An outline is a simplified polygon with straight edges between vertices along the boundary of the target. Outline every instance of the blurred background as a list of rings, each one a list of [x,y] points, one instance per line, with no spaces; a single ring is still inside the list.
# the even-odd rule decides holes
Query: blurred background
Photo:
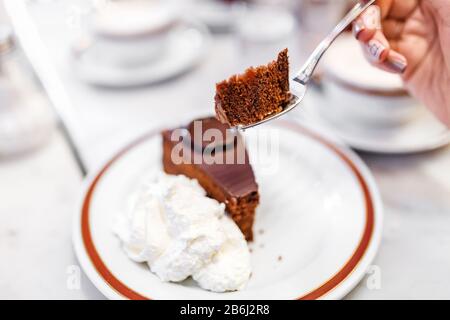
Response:
[[[78,264],[71,248],[71,219],[80,194],[84,175],[98,167],[125,143],[149,130],[181,124],[213,112],[215,83],[254,65],[264,64],[274,59],[279,51],[288,46],[292,73],[299,68],[314,48],[354,3],[350,0],[170,0],[46,0],[0,1],[0,275],[0,298],[103,298],[84,277],[82,290],[68,290],[67,276],[75,271]],[[314,84],[301,109],[288,116],[293,120],[325,132],[358,151],[373,172],[382,192],[386,215],[384,239],[376,264],[381,267],[383,277],[382,290],[372,290],[360,285],[348,298],[449,298],[450,258],[450,241],[450,134],[425,108],[407,94],[399,77],[376,70],[365,61],[356,42],[349,32],[340,37],[321,63]]]

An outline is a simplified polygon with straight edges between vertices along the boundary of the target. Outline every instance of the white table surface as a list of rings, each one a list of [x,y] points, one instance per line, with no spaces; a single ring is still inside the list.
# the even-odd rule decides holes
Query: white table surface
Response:
[[[104,298],[83,274],[80,289],[71,289],[67,284],[74,266],[78,264],[71,245],[71,220],[80,194],[82,179],[60,132],[56,132],[50,143],[42,149],[19,158],[0,160],[0,249],[0,298],[77,299],[100,299]],[[450,147],[438,151],[419,155],[401,156],[362,155],[374,174],[381,191],[385,209],[384,233],[379,253],[374,263],[381,270],[381,289],[368,289],[365,278],[347,298],[354,299],[387,299],[450,298]],[[222,36],[214,39],[209,55],[199,67],[182,77],[154,86],[115,91],[89,87],[73,78],[66,64],[68,37],[64,21],[67,17],[55,2],[44,2],[48,9],[36,13],[40,33],[50,52],[73,103],[72,118],[77,129],[74,133],[89,169],[95,168],[119,147],[144,131],[169,124],[183,123],[198,115],[211,113],[215,82],[242,68],[238,61],[239,50],[234,39]]]

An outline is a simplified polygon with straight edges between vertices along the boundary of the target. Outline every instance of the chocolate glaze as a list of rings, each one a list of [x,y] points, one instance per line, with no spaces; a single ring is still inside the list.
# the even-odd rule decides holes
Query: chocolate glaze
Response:
[[[223,163],[206,164],[202,159],[201,163],[194,164],[199,167],[227,193],[234,198],[239,198],[257,192],[258,188],[252,168],[249,162],[249,157],[244,145],[243,139],[239,133],[235,133],[233,143],[221,141],[217,141],[217,145],[226,145],[226,148],[216,148],[212,153],[216,159],[221,158]],[[191,155],[190,160],[194,162],[194,157],[196,153],[198,158],[204,152],[206,147],[212,142],[208,141],[203,141],[202,137],[196,137],[193,127],[193,121],[186,128],[191,135],[193,143],[201,141],[201,146],[195,146],[190,149]],[[202,122],[202,128],[201,132],[202,136],[207,129],[215,128],[220,130],[224,137],[228,127],[221,123],[213,117],[209,118],[201,119],[196,120]],[[164,138],[170,141],[173,130],[168,130],[163,132]],[[234,159],[233,163],[227,164],[225,159]],[[237,163],[238,157],[244,160],[243,163]],[[171,141],[175,145],[181,141]]]
[[[207,147],[211,148],[216,148],[216,150],[228,148],[231,148],[236,142],[238,134],[234,129],[232,129],[227,125],[220,122],[213,117],[208,118],[193,120],[186,128],[189,133],[192,140],[191,142],[193,147],[199,150],[204,151]],[[205,132],[209,130],[219,130],[221,139],[216,139],[220,137],[214,137],[214,139],[209,139],[207,140],[204,136]],[[197,123],[197,129],[200,134],[198,138],[196,135],[196,128],[195,124]]]

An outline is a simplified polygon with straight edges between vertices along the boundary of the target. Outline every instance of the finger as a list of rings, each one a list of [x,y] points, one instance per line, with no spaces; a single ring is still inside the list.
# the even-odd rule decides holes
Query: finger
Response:
[[[408,64],[407,60],[404,56],[397,52],[391,49],[386,59],[381,65],[384,70],[394,73],[403,74],[406,70],[408,66]]]
[[[397,1],[399,0],[395,1],[392,1],[391,5],[386,16],[388,18],[395,19],[404,20],[411,15],[412,12],[417,8],[419,0],[405,0]]]
[[[422,53],[429,49],[427,41],[423,41],[422,38],[415,35],[407,35],[397,40],[393,40],[389,41],[391,48],[397,52],[402,53],[408,62],[408,66],[404,73],[404,77],[407,78],[415,71],[422,61]]]
[[[404,29],[405,24],[403,21],[394,19],[388,19],[382,22],[382,28],[385,35],[388,40],[397,40],[401,38],[402,33]]]
[[[376,1],[376,3],[380,8],[381,14],[381,18],[384,19],[388,16],[395,1],[396,0],[380,0]],[[401,1],[403,0],[399,0]]]
[[[374,59],[371,54],[366,48],[367,45],[364,45],[364,51],[367,58],[371,63],[374,66],[385,71],[392,73],[401,74],[405,73],[408,67],[408,63],[406,58],[402,55],[395,51],[389,48],[383,50],[382,58],[378,59]]]
[[[399,48],[399,40],[397,39],[391,39],[393,40],[389,40],[389,43],[390,49],[398,52],[400,51]]]
[[[356,39],[362,42],[366,42],[370,40],[374,35],[376,31],[376,29],[368,29],[361,18],[357,18],[353,23],[353,34]]]
[[[375,64],[379,64],[385,61],[388,55],[390,48],[389,42],[388,41],[380,30],[377,30],[374,35],[367,43],[363,43],[363,49],[366,56],[371,63]]]
[[[397,73],[401,74],[405,72],[408,66],[407,60],[404,56],[393,50],[392,46],[393,44],[396,48],[398,43],[397,41],[388,41],[384,35],[381,30],[377,30],[373,38],[366,43],[362,44],[365,55],[371,64],[377,67],[390,72]]]
[[[394,73],[400,74],[405,73],[408,67],[407,59],[391,47],[398,48],[398,42],[395,38],[399,37],[403,29],[403,23],[396,18],[386,20],[396,22],[386,22],[382,25],[381,20],[385,19],[394,13],[394,17],[400,17],[401,12],[405,12],[405,17],[410,13],[409,9],[414,1],[406,0],[409,4],[403,4],[399,5],[398,3],[404,1],[384,0],[379,0],[375,3],[378,5],[369,7],[354,23],[354,33],[356,37],[362,44],[364,53],[371,64],[383,70]],[[382,29],[386,29],[387,38]]]
[[[381,29],[381,20],[380,7],[373,5],[375,6],[370,6],[367,10],[356,19],[353,24],[353,32],[356,39],[363,42],[367,42],[372,39],[376,32],[376,31]]]

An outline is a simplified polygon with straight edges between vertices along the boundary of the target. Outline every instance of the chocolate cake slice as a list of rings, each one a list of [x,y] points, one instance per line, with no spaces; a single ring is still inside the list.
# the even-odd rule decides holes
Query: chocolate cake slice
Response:
[[[186,127],[170,130],[162,131],[163,145],[163,166],[166,173],[171,174],[183,174],[190,178],[197,179],[202,187],[206,190],[209,196],[220,202],[225,203],[227,211],[249,241],[253,239],[252,229],[256,207],[259,203],[258,187],[255,178],[243,140],[239,133],[234,133],[225,125],[212,117],[194,121]]]
[[[232,126],[249,125],[258,122],[271,115],[281,112],[290,99],[289,86],[289,70],[288,51],[286,49],[278,54],[277,60],[270,63],[266,66],[252,67],[247,69],[245,73],[241,75],[235,75],[228,79],[216,85],[215,107],[217,119],[221,122]]]

